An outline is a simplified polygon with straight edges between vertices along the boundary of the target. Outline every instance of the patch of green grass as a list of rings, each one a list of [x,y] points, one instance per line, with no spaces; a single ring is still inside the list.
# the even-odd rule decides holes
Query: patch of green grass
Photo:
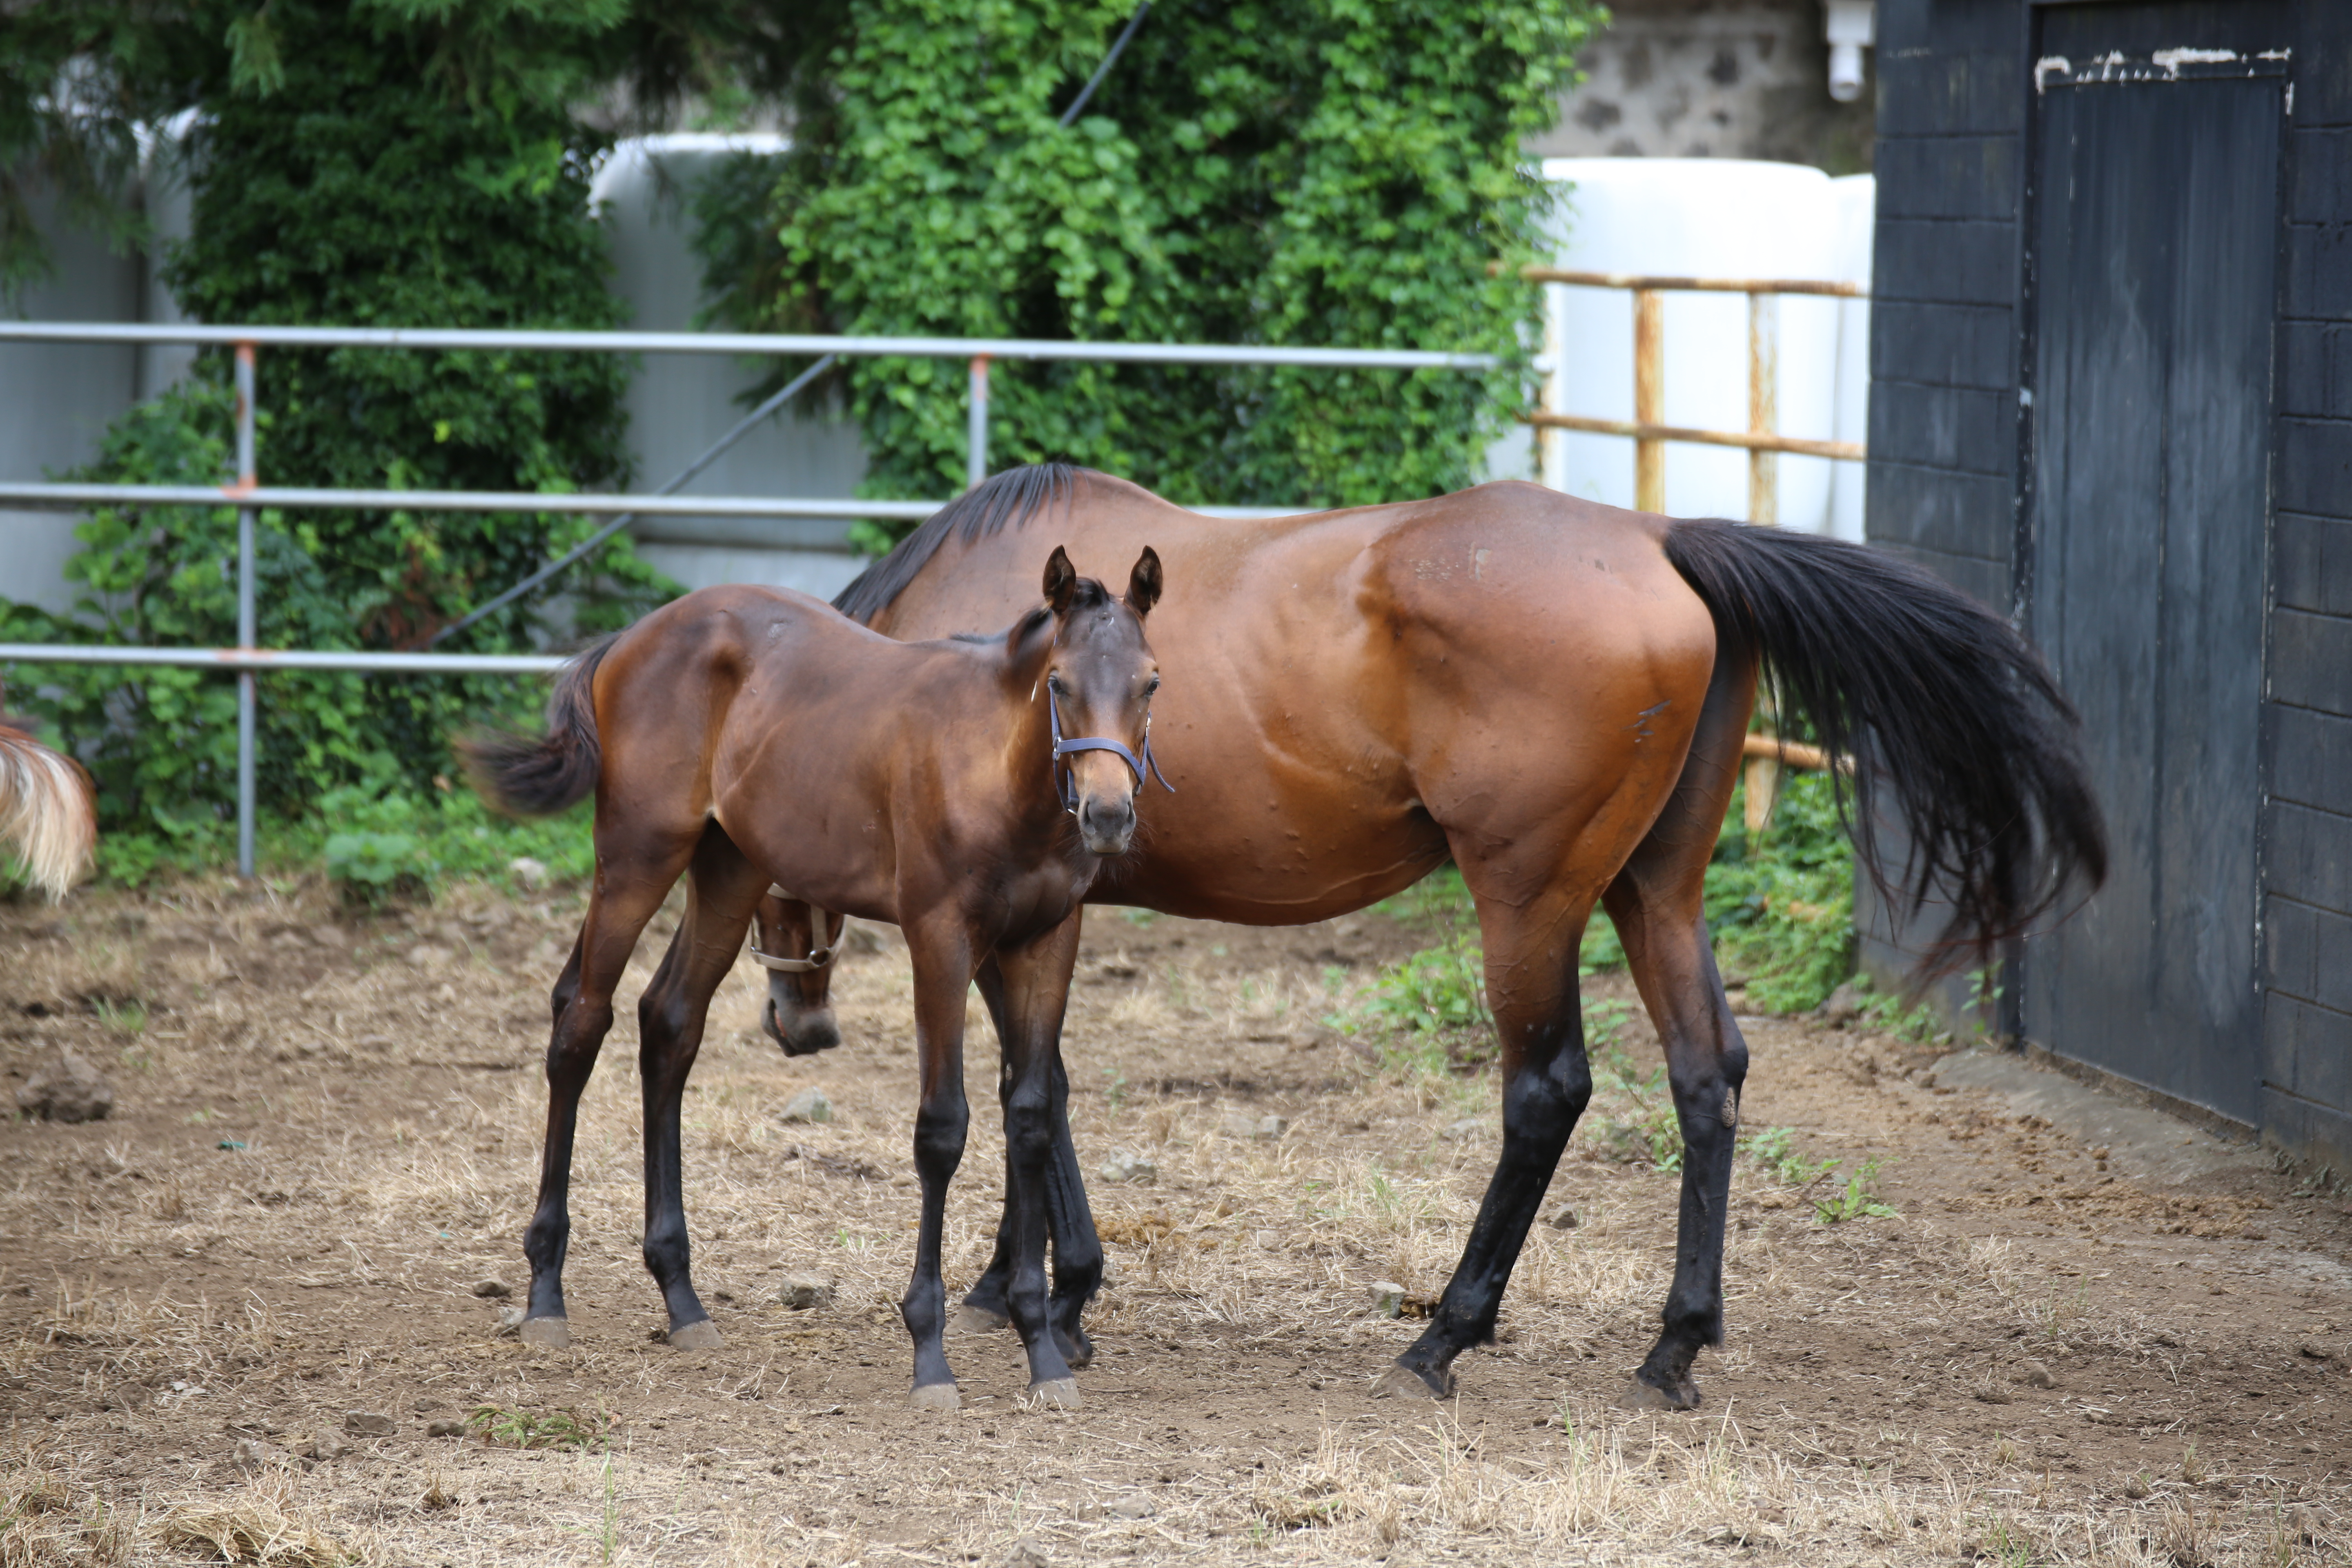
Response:
[[[517,1406],[481,1405],[469,1413],[468,1424],[475,1433],[492,1445],[528,1449],[583,1449],[608,1444],[615,1424],[609,1413],[568,1407],[536,1412]]]
[[[1874,1188],[1883,1164],[1873,1156],[1850,1173],[1843,1191],[1833,1191],[1829,1198],[1813,1200],[1817,1217],[1826,1226],[1865,1217],[1895,1217],[1898,1212],[1880,1199]],[[1828,1174],[1841,1162],[1830,1162],[1822,1173]]]
[[[1833,1166],[1835,1162],[1812,1162],[1796,1152],[1793,1145],[1794,1130],[1786,1126],[1769,1128],[1739,1138],[1737,1147],[1738,1153],[1749,1159],[1755,1165],[1776,1181],[1787,1185],[1805,1186],[1817,1180]]]

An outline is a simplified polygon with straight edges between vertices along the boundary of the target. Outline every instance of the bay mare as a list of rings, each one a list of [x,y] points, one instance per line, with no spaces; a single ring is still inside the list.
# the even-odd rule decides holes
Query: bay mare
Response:
[[[1075,1404],[1076,1384],[1047,1319],[1045,1194],[1055,1149],[1052,1068],[1078,938],[1080,900],[1104,865],[1130,847],[1158,670],[1143,624],[1161,588],[1158,558],[1144,547],[1122,598],[1076,574],[1057,548],[999,637],[908,643],[875,634],[806,595],[741,586],[705,589],[665,606],[575,660],[555,689],[546,737],[477,736],[466,748],[478,787],[509,811],[544,815],[595,795],[595,877],[580,934],[552,994],[549,1112],[537,1208],[524,1240],[532,1277],[522,1337],[541,1345],[569,1343],[562,1277],[570,1232],[568,1189],[578,1102],[614,1016],[613,994],[643,929],[683,875],[688,887],[683,919],[639,1005],[645,1128],[646,1261],[666,1300],[671,1344],[714,1347],[720,1337],[691,1284],[680,1172],[680,1104],[714,991],[740,953],[755,905],[772,884],[830,910],[899,924],[912,956],[921,1090],[913,1149],[923,1192],[916,1264],[902,1311],[914,1343],[914,1403],[941,1409],[960,1402],[941,1342],[946,1316],[939,1252],[947,1187],[962,1155],[968,1121],[961,1047],[968,989],[977,980],[994,1014],[1006,1053],[1002,1098],[1008,1152],[1005,1308],[1028,1346],[1034,1394]],[[1090,1224],[1066,1228],[1066,1250],[1092,1234]]]
[[[1748,1058],[1713,959],[1701,904],[1703,880],[1738,775],[1761,668],[1777,681],[1782,721],[1854,758],[1853,818],[1860,863],[1899,910],[1941,922],[1926,973],[1990,961],[1997,946],[2105,875],[2104,829],[2080,758],[2074,715],[2038,658],[1995,614],[1887,553],[1795,531],[1627,512],[1522,483],[1496,483],[1425,501],[1243,522],[1199,516],[1103,474],[1052,465],[1000,473],[931,518],[835,601],[845,613],[894,637],[934,637],[1003,622],[1028,595],[1030,531],[1047,521],[1083,566],[1117,563],[1151,538],[1185,590],[1153,623],[1153,641],[1181,676],[1158,710],[1156,739],[1174,795],[1151,794],[1137,853],[1090,888],[1088,900],[1252,925],[1309,922],[1365,907],[1453,859],[1475,900],[1504,1078],[1502,1151],[1459,1263],[1425,1329],[1381,1381],[1391,1393],[1446,1395],[1461,1352],[1490,1338],[1510,1269],[1591,1086],[1577,994],[1579,943],[1597,902],[1610,914],[1662,1043],[1685,1149],[1675,1267],[1659,1336],[1626,1393],[1634,1404],[1695,1407],[1694,1359],[1723,1336],[1721,1261],[1739,1100]],[[1100,1270],[1055,1067],[1055,1319],[1072,1341]],[[835,1043],[824,972],[773,975],[766,1026],[791,1051]],[[964,1309],[975,1323],[1003,1321],[1012,1226]],[[771,900],[761,910],[772,952],[814,941],[806,910]]]

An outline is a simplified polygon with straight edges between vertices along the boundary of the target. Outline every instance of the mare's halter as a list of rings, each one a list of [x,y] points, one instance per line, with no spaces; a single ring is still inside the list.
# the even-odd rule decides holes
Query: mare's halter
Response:
[[[803,960],[773,956],[760,950],[754,941],[750,947],[751,956],[761,965],[773,971],[793,973],[809,973],[822,969],[831,963],[839,949],[835,946],[815,946]],[[822,941],[827,914],[813,903],[798,900],[782,887],[771,884],[769,895],[790,901],[803,901],[812,924],[812,941]]]
[[[1139,791],[1150,777],[1156,777],[1170,793],[1175,792],[1156,762],[1150,738],[1150,719],[1148,713],[1140,759],[1121,742],[1105,738],[1064,739],[1057,703],[1050,683],[1047,688],[1052,743],[1053,771],[1061,803],[1069,815],[1076,815],[1077,805],[1074,773],[1065,760],[1071,753],[1099,750],[1116,754],[1134,773]]]

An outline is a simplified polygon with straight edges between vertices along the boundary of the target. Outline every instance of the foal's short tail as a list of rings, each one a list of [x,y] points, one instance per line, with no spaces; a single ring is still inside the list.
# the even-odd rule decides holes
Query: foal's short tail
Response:
[[[0,842],[14,849],[33,883],[54,899],[62,897],[88,863],[96,842],[96,802],[88,775],[76,762],[43,745],[5,717],[0,715]]]
[[[1761,658],[1788,712],[1804,717],[1831,753],[1854,755],[1853,827],[1860,859],[1888,902],[1912,916],[1929,900],[1949,902],[1951,915],[1927,954],[1927,975],[1991,962],[1998,942],[2024,931],[2081,883],[2086,891],[2105,879],[2105,827],[2080,755],[2078,718],[2038,655],[2001,618],[1923,571],[1882,552],[1806,533],[1715,521],[1679,521],[1667,532],[1664,553],[1712,612],[1725,656]],[[1893,867],[1882,850],[1880,830],[1892,826],[1901,841]]]
[[[561,674],[549,702],[546,734],[541,740],[498,731],[481,731],[459,742],[458,751],[477,791],[499,808],[513,816],[549,816],[572,806],[593,792],[603,760],[593,700],[593,676],[619,633],[590,646]]]

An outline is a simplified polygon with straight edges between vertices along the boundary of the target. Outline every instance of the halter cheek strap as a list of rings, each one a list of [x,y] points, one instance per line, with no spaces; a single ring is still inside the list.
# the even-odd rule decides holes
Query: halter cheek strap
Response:
[[[838,950],[833,946],[815,947],[803,959],[780,958],[761,951],[754,941],[750,947],[751,956],[760,964],[772,971],[792,973],[809,973],[823,969],[831,963]],[[771,884],[770,895],[785,900],[804,902],[812,925],[812,941],[821,940],[826,919],[826,913],[813,904],[799,900],[781,887]]]
[[[1059,798],[1066,810],[1075,815],[1077,808],[1074,774],[1064,760],[1073,753],[1090,751],[1108,752],[1118,757],[1134,773],[1139,791],[1150,778],[1154,777],[1172,795],[1173,787],[1160,769],[1150,745],[1150,721],[1148,713],[1140,758],[1119,742],[1105,738],[1064,739],[1057,702],[1050,684],[1047,689],[1054,772]]]

